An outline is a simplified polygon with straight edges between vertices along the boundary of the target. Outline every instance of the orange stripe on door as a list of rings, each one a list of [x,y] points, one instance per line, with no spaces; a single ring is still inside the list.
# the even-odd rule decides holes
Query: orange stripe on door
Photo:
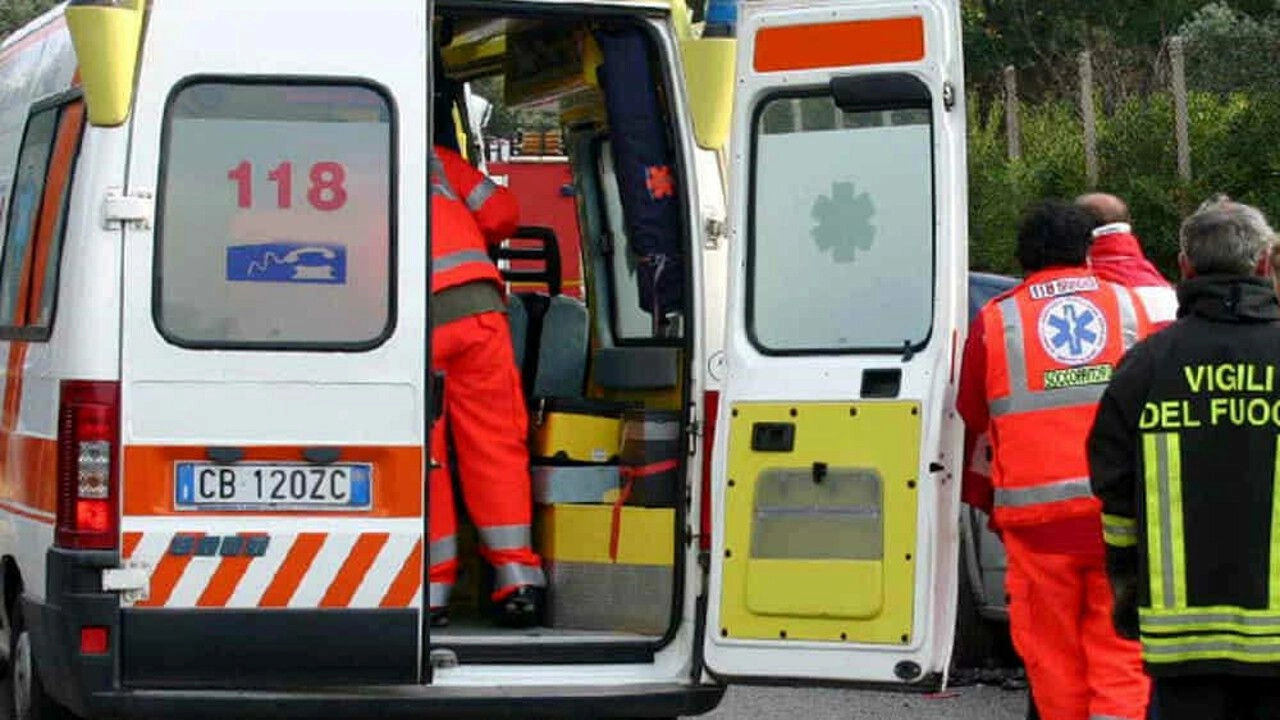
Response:
[[[921,17],[897,18],[809,24],[764,28],[756,32],[754,51],[754,69],[758,72],[793,71],[919,61],[925,57],[924,21]]]
[[[166,552],[159,561],[151,577],[150,592],[148,598],[137,603],[136,607],[161,607],[166,604],[191,561],[193,557],[191,553],[179,556]],[[197,546],[205,533],[181,533],[182,536],[192,537]]]
[[[400,608],[409,606],[422,583],[422,540],[419,539],[380,603],[381,608]]]
[[[327,537],[327,533],[300,533],[285,558],[276,575],[258,603],[259,607],[286,607],[317,556]]]
[[[246,573],[253,558],[244,554],[231,557],[224,557],[195,604],[198,607],[224,607],[227,603]],[[266,537],[266,533],[241,533],[237,535],[244,540],[256,537]]]
[[[362,533],[320,602],[320,607],[347,607],[377,556],[389,539],[389,533]]]
[[[131,558],[143,537],[143,533],[139,532],[126,532],[123,536],[122,557],[127,560]]]

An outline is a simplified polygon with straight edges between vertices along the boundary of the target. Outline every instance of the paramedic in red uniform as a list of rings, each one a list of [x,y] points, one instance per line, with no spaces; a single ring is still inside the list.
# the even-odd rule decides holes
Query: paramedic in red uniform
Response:
[[[1129,287],[1142,300],[1150,321],[1158,328],[1172,322],[1176,316],[1178,301],[1173,287],[1144,254],[1140,241],[1132,230],[1132,221],[1128,207],[1119,197],[1105,193],[1088,193],[1077,198],[1076,204],[1090,213],[1096,222],[1089,254],[1090,269],[1101,279]]]
[[[512,235],[519,216],[514,199],[455,152],[436,145],[430,159],[432,203],[432,366],[445,373],[444,416],[433,428],[432,457],[443,466],[431,473],[429,520],[431,555],[429,598],[433,625],[447,623],[445,609],[457,574],[455,506],[447,463],[447,434],[453,438],[465,505],[480,534],[481,553],[495,570],[493,599],[503,623],[527,627],[537,622],[546,582],[538,555],[532,550],[531,533],[532,502],[527,439],[527,414],[507,320],[502,279],[486,248]]]
[[[977,473],[965,473],[963,501],[988,513],[1006,548],[1010,627],[1014,643],[1026,666],[1035,706],[1043,720],[1144,720],[1150,691],[1137,643],[1119,638],[1111,624],[1111,592],[1106,573],[1099,504],[1090,491],[1085,442],[1100,395],[1123,353],[1151,330],[1149,321],[1131,290],[1099,279],[1085,267],[1094,222],[1085,210],[1056,200],[1033,207],[1023,219],[1017,238],[1017,257],[1027,276],[1021,284],[986,304],[973,323],[964,351],[958,408],[970,432],[988,434],[993,450],[989,484]]]

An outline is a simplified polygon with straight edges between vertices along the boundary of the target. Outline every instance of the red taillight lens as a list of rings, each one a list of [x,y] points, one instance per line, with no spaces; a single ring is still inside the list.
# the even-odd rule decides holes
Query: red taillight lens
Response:
[[[112,382],[64,381],[61,387],[58,436],[56,544],[61,548],[108,550],[117,548],[119,523],[118,492],[119,385]]]
[[[86,626],[81,628],[80,653],[86,655],[99,655],[108,653],[109,641],[109,629],[104,626]]]
[[[701,528],[699,538],[700,550],[709,551],[711,547],[712,517],[711,486],[712,453],[714,442],[719,402],[719,391],[706,391],[704,395],[704,408],[705,418],[703,432],[702,463],[702,482],[700,512]]]

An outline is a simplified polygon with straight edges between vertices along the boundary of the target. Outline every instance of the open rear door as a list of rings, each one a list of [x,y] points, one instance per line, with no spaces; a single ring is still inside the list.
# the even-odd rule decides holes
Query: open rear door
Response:
[[[953,637],[958,492],[962,429],[953,407],[963,329],[966,270],[965,120],[958,4],[939,0],[838,2],[745,2],[738,30],[739,46],[730,219],[733,235],[726,341],[728,367],[713,475],[714,541],[705,656],[708,670],[722,679],[933,684],[944,678]]]

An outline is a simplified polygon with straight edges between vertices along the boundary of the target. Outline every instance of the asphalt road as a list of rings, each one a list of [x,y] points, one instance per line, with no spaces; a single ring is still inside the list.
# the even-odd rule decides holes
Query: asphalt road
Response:
[[[700,717],[714,720],[1024,720],[1026,711],[1026,690],[1011,691],[991,686],[978,685],[948,690],[938,695],[924,695],[838,690],[782,689],[772,688],[732,688],[717,711]]]

